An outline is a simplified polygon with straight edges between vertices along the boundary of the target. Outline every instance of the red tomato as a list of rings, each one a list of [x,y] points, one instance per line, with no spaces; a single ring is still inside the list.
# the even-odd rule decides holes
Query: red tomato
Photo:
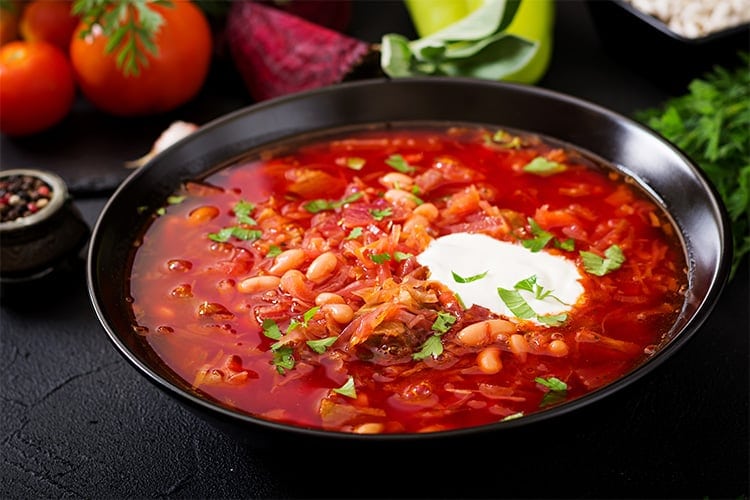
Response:
[[[12,41],[0,47],[0,132],[14,136],[28,135],[42,131],[60,122],[69,112],[74,101],[76,88],[71,65],[64,52],[48,42]]]
[[[46,41],[54,44],[67,54],[73,32],[79,23],[78,17],[71,15],[72,2],[68,0],[33,0],[26,5],[20,18],[18,29],[22,38],[28,41]]]
[[[86,26],[80,23],[71,41],[70,55],[77,81],[84,95],[100,110],[119,116],[134,116],[155,114],[169,111],[190,101],[200,90],[208,73],[212,52],[212,42],[210,26],[203,12],[192,1],[172,1],[170,6],[152,4],[148,5],[163,16],[163,23],[153,39],[158,49],[158,56],[147,52],[148,64],[140,64],[140,73],[127,75],[116,64],[117,50],[109,54],[104,54],[108,38],[95,30],[84,39],[79,36]]]

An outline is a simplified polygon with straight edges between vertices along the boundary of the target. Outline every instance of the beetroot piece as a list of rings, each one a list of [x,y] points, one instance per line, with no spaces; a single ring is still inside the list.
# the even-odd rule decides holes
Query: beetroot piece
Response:
[[[227,40],[234,63],[254,100],[258,101],[341,82],[343,78],[357,67],[372,50],[370,44],[316,24],[266,4],[248,0],[233,2],[227,17],[226,32]]]
[[[348,29],[352,15],[352,0],[260,0],[265,3],[272,5],[291,14],[298,16],[308,21],[339,32],[344,32]]]

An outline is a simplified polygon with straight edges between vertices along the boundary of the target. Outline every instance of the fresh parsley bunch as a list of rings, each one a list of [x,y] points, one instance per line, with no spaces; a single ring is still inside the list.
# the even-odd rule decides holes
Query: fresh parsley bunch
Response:
[[[637,111],[634,117],[672,142],[694,160],[706,174],[717,190],[726,208],[732,224],[734,254],[730,275],[731,280],[744,257],[750,250],[750,53],[741,52],[740,57],[744,64],[734,69],[716,66],[701,78],[693,80],[689,85],[687,93],[669,100],[659,107]]]

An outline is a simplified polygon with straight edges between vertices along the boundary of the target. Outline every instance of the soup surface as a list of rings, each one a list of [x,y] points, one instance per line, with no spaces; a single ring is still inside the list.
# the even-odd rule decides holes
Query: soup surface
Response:
[[[155,214],[133,254],[130,287],[136,334],[142,334],[165,363],[199,392],[243,412],[266,419],[305,427],[362,433],[432,432],[487,424],[532,414],[584,395],[624,375],[656,351],[682,308],[687,278],[684,253],[677,232],[667,215],[634,183],[579,152],[529,134],[487,128],[446,126],[353,131],[267,151],[223,168],[184,186]]]

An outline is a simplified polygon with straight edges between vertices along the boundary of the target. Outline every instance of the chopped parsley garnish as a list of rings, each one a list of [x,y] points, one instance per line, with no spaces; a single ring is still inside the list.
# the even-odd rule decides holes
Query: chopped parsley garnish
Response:
[[[306,344],[314,351],[319,354],[321,354],[325,352],[327,348],[334,344],[338,338],[337,336],[333,336],[326,338],[306,341]]]
[[[209,233],[209,239],[219,242],[226,242],[232,237],[242,240],[248,241],[246,240],[254,241],[260,239],[262,236],[262,231],[257,229],[250,229],[238,226],[230,226],[222,229],[215,233]]]
[[[516,413],[509,415],[500,420],[503,421],[507,421],[516,419],[524,416],[524,413],[522,412],[516,412]]]
[[[258,229],[251,229],[243,226],[248,225],[253,226],[258,223],[249,215],[255,208],[253,204],[242,200],[234,204],[232,209],[239,225],[236,225],[223,228],[217,232],[208,234],[209,239],[219,242],[225,242],[233,237],[241,240],[250,241],[259,240],[262,236],[262,231]]]
[[[284,375],[287,370],[291,370],[295,366],[295,361],[293,355],[293,350],[290,346],[286,346],[280,341],[282,337],[282,333],[275,321],[271,319],[264,319],[262,323],[262,329],[265,336],[273,340],[278,340],[271,347],[273,358],[273,364],[279,374]]]
[[[436,358],[443,353],[443,345],[440,337],[445,333],[450,330],[451,326],[456,322],[456,317],[447,312],[439,311],[436,319],[431,327],[436,333],[427,338],[420,348],[420,350],[412,355],[412,359],[419,361],[430,356]]]
[[[238,222],[242,224],[255,225],[257,224],[255,220],[250,216],[255,207],[252,203],[244,201],[239,201],[233,206],[233,211]]]
[[[540,407],[548,406],[560,402],[566,398],[568,386],[565,382],[556,377],[552,376],[547,378],[537,377],[533,380],[537,383],[548,389],[548,390],[544,395],[540,403]]]
[[[437,317],[431,328],[435,331],[442,334],[447,332],[450,328],[456,321],[456,317],[450,313],[442,311],[439,311]]]
[[[603,276],[612,271],[619,269],[625,260],[624,254],[618,245],[613,245],[605,250],[603,258],[595,253],[586,251],[580,251],[579,253],[582,259],[585,270],[589,273],[598,276]]]
[[[392,208],[389,207],[384,209],[370,209],[369,211],[373,218],[378,221],[382,221],[386,217],[390,216],[393,212]]]
[[[344,162],[347,167],[353,170],[359,171],[363,168],[366,162],[364,158],[358,157],[347,157]]]
[[[378,264],[382,264],[386,262],[391,260],[391,255],[388,253],[381,253],[379,254],[374,254],[370,255],[370,259],[375,263]]]
[[[354,227],[350,232],[346,238],[348,240],[355,239],[363,234],[363,229],[360,227]]]
[[[568,168],[563,164],[552,161],[542,157],[537,157],[523,167],[523,171],[534,174],[544,176],[553,175],[564,171]]]
[[[332,389],[333,392],[337,393],[355,400],[357,396],[353,377],[349,376],[347,380],[341,387]]]
[[[286,346],[281,346],[272,350],[273,354],[273,363],[278,373],[284,375],[286,371],[294,368],[295,362],[293,355],[293,348]]]
[[[464,284],[479,280],[483,278],[487,275],[488,271],[475,275],[467,277],[463,277],[452,271],[451,271],[453,278],[455,282]]]
[[[520,149],[522,146],[522,142],[520,136],[515,136],[503,130],[497,130],[491,138],[492,143],[500,145],[506,148],[516,149]]]
[[[393,257],[396,262],[400,262],[409,258],[413,256],[413,255],[414,254],[397,251],[393,252]]]
[[[408,163],[400,154],[395,154],[388,157],[385,161],[385,163],[394,169],[402,173],[409,174],[416,172],[416,168]]]
[[[322,199],[311,200],[303,204],[304,209],[311,213],[316,213],[327,210],[334,210],[341,207],[346,204],[353,202],[359,199],[364,195],[359,191],[347,196],[340,200],[334,201]]]
[[[533,218],[529,217],[527,220],[529,224],[533,238],[521,241],[522,246],[523,246],[532,252],[537,252],[543,249],[551,240],[555,247],[568,251],[572,251],[575,246],[574,240],[572,238],[562,241],[556,239],[553,234],[541,228]]]
[[[313,318],[320,308],[320,306],[316,306],[307,310],[303,315],[302,322],[296,319],[292,319],[286,331],[289,332],[296,328],[300,327],[305,328],[308,326],[308,322]]]
[[[412,358],[417,361],[430,357],[436,358],[442,354],[443,350],[442,342],[439,334],[433,334],[425,340],[418,352],[413,353]]]
[[[497,288],[498,295],[512,313],[517,317],[523,319],[534,319],[549,326],[556,326],[567,320],[567,314],[563,313],[555,315],[543,315],[537,314],[521,295],[519,291],[526,291],[532,293],[535,299],[540,300],[551,298],[563,304],[561,300],[553,295],[551,290],[546,289],[537,283],[537,278],[535,274],[530,277],[520,281],[515,284],[513,289]]]
[[[270,245],[269,249],[266,255],[268,257],[274,257],[280,254],[282,251],[281,247],[277,245]]]
[[[171,205],[174,205],[182,203],[186,198],[186,196],[182,195],[172,195],[167,198],[167,203]]]
[[[542,229],[535,220],[530,217],[527,219],[530,226],[533,237],[532,239],[528,239],[521,242],[523,246],[532,252],[537,252],[541,250],[546,246],[548,242],[554,238],[553,234]]]

